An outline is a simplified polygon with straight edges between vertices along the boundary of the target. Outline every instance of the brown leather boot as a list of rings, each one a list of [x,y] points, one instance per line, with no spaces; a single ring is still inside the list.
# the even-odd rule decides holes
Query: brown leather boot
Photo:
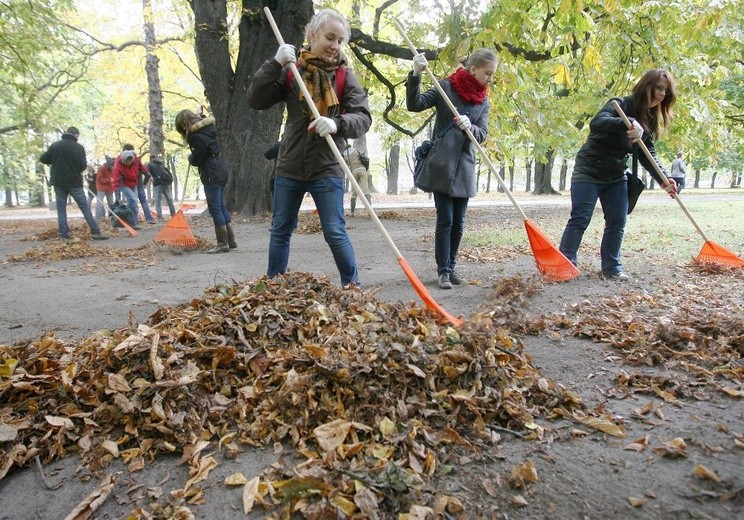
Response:
[[[216,246],[211,249],[207,250],[207,254],[224,253],[229,251],[227,230],[225,226],[215,226],[215,230],[217,241]]]
[[[227,224],[226,226],[227,236],[227,240],[229,248],[230,249],[235,249],[238,247],[235,238],[234,232],[231,226],[231,224]]]

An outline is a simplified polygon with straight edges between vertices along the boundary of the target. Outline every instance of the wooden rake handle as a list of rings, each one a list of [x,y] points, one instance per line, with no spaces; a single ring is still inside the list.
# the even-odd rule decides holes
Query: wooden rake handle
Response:
[[[639,138],[635,140],[649,161],[653,166],[656,172],[664,182],[664,184],[668,184],[668,179],[642,140]],[[709,243],[709,239],[686,208],[678,194],[674,193],[673,197],[679,205],[685,214],[692,223],[695,228],[705,241]],[[614,108],[625,124],[628,129],[632,129],[632,124],[617,101],[613,99],[611,102]]]
[[[329,134],[325,138],[336,159],[353,188],[358,198],[362,203],[370,216],[383,235],[387,243],[398,259],[402,258],[402,256],[389,234],[382,224],[348,166],[331,135]],[[294,62],[288,62],[294,78],[298,85],[309,108],[316,119],[321,116]],[[281,46],[285,43],[278,27],[268,7],[264,7],[264,12],[278,42]]]
[[[473,135],[470,129],[463,130],[474,145],[487,165],[498,181],[507,196],[519,212],[524,220],[528,220],[526,215],[517,202],[496,168],[480,144]],[[450,99],[442,88],[437,79],[427,66],[426,70],[430,77],[435,88],[452,112],[456,117],[461,115]],[[408,37],[404,29],[398,20],[394,19],[393,21],[397,29],[408,45],[414,56],[419,53],[416,48]]]

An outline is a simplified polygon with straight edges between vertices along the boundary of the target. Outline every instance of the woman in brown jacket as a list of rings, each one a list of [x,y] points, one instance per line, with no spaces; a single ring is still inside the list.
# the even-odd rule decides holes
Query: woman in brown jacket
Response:
[[[280,46],[274,58],[266,61],[255,74],[248,95],[250,106],[255,109],[263,110],[285,101],[288,115],[276,165],[272,221],[267,276],[272,277],[285,272],[288,265],[290,241],[300,207],[306,193],[310,192],[317,208],[325,240],[330,248],[339,271],[342,285],[358,284],[358,273],[354,251],[346,230],[343,212],[344,173],[325,138],[330,134],[338,147],[343,151],[345,139],[359,137],[367,132],[371,124],[367,95],[357,79],[350,70],[338,71],[346,67],[347,61],[340,48],[348,41],[349,29],[346,18],[331,9],[323,9],[314,15],[306,27],[305,34],[308,44],[301,49],[298,63],[294,47],[286,44]],[[321,115],[319,119],[314,119],[287,64],[297,62],[300,73]],[[343,90],[337,93],[340,82],[339,76],[343,76]]]

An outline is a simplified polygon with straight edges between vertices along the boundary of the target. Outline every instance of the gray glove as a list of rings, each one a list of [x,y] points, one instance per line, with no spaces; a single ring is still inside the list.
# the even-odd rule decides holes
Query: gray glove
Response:
[[[644,131],[642,126],[635,119],[632,123],[633,128],[628,130],[627,131],[627,137],[634,141],[641,139],[643,135]]]

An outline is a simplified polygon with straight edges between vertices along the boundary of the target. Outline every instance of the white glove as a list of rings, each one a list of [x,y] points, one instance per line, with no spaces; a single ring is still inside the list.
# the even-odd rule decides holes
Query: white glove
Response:
[[[316,132],[319,136],[324,138],[329,135],[337,133],[337,126],[334,120],[330,118],[321,116],[317,119],[313,120],[308,127],[308,131],[312,132],[312,131]]]
[[[413,57],[413,76],[419,76],[424,69],[428,68],[428,61],[423,53],[419,53]]]
[[[627,137],[634,141],[641,139],[644,133],[643,128],[635,119],[632,123],[632,128],[627,131]]]
[[[472,129],[472,123],[467,115],[460,115],[455,118],[455,125],[460,129],[464,131]]]
[[[296,55],[295,46],[288,44],[283,44],[279,46],[279,47],[274,58],[279,64],[283,66],[290,62],[296,62]]]
[[[667,178],[668,182],[668,184],[662,185],[662,187],[670,196],[675,197],[673,196],[677,194],[677,187],[676,182],[675,180],[671,178]]]

